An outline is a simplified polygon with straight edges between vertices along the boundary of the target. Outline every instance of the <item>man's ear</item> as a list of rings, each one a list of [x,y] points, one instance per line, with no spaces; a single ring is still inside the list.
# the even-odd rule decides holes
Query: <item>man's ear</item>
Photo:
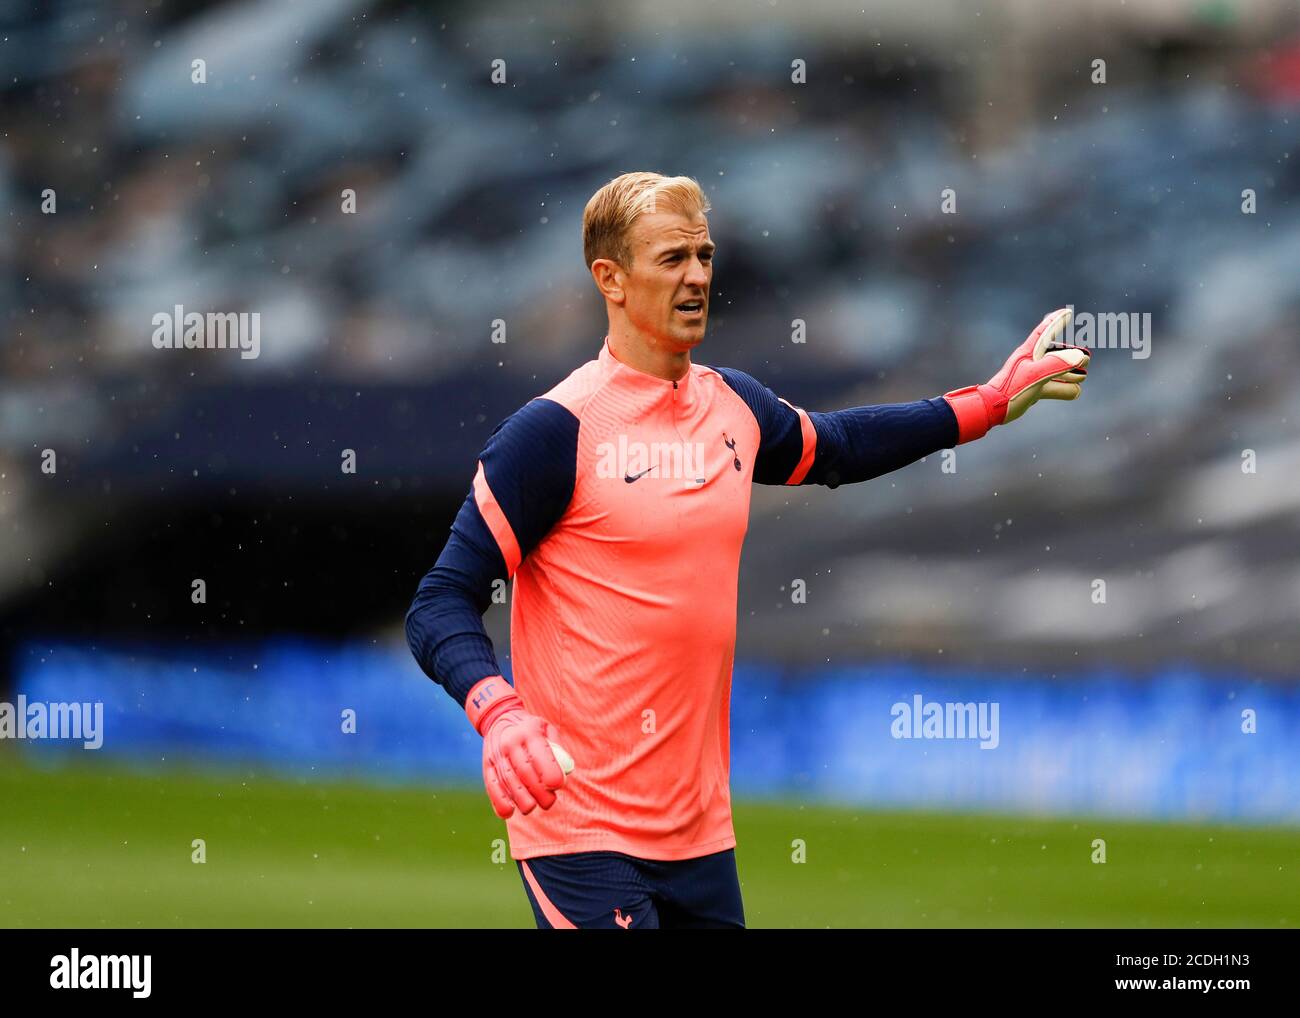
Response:
[[[625,291],[624,287],[625,275],[623,268],[616,262],[611,259],[596,259],[591,266],[591,272],[598,289],[606,299],[617,304],[622,304],[625,300]]]

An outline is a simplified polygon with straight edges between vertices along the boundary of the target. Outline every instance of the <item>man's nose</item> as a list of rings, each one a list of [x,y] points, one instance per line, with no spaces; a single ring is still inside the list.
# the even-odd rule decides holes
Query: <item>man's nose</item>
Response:
[[[686,283],[702,287],[706,286],[708,282],[708,273],[702,261],[697,257],[693,257],[690,262],[685,280]]]

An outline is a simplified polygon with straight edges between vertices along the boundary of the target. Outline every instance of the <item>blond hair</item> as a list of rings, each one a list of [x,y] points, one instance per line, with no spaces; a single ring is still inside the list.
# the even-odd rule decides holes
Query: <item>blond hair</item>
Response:
[[[668,211],[686,215],[709,213],[711,207],[698,182],[690,177],[668,177],[652,172],[633,172],[620,175],[602,186],[587,203],[583,217],[583,237],[584,255],[588,269],[596,259],[610,259],[629,269],[633,258],[628,236],[634,223],[641,214]]]

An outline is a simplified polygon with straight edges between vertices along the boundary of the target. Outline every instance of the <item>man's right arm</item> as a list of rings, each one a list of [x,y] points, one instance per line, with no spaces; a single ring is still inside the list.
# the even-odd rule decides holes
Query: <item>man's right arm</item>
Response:
[[[481,618],[491,603],[494,580],[510,581],[523,559],[540,542],[565,512],[574,491],[578,420],[569,409],[551,400],[537,397],[496,426],[481,454],[471,489],[452,526],[451,533],[434,567],[423,578],[404,622],[408,645],[422,669],[464,708],[469,691],[482,680],[502,673]]]

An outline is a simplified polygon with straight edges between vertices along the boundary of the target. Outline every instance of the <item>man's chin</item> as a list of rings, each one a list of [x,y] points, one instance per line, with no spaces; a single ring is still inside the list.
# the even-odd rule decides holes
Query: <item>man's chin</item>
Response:
[[[699,324],[686,327],[677,326],[671,330],[669,337],[674,346],[681,350],[690,350],[699,345],[704,340],[706,328],[705,323],[702,319]]]

